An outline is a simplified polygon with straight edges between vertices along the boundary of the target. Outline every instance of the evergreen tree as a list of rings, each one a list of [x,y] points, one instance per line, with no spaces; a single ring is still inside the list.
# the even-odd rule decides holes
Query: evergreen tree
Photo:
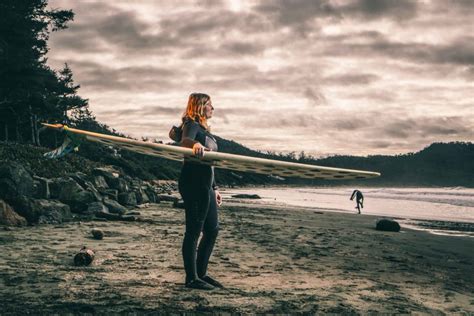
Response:
[[[65,29],[67,23],[73,19],[73,12],[69,10],[52,10],[47,8],[47,0],[1,0],[0,5],[0,111],[12,114],[11,119],[15,119],[15,122],[10,122],[4,117],[5,130],[8,130],[8,124],[16,124],[19,139],[30,139],[35,144],[39,144],[38,121],[62,121],[66,119],[68,110],[85,106],[88,102],[75,94],[79,86],[75,86],[72,79],[72,73],[67,65],[57,73],[46,64],[48,48],[47,43],[50,32]]]

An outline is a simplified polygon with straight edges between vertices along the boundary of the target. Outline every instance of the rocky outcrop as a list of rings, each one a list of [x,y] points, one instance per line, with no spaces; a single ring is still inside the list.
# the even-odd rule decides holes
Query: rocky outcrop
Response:
[[[176,207],[182,207],[182,203],[178,203],[180,197],[170,193],[177,191],[177,181],[154,181],[148,182],[121,174],[116,168],[108,166],[96,168],[89,174],[78,172],[72,173],[60,178],[49,179],[32,175],[21,165],[10,163],[0,166],[0,199],[2,198],[12,206],[10,207],[4,206],[6,217],[11,218],[14,223],[60,223],[70,220],[75,216],[86,218],[93,216],[104,218],[110,220],[136,220],[135,215],[125,215],[130,209],[151,203],[158,203],[162,200],[173,202]]]
[[[12,207],[2,200],[0,200],[0,225],[13,226],[23,226],[27,225],[27,223],[26,219],[15,212]]]
[[[34,199],[25,197],[21,197],[14,200],[14,204],[13,205],[16,212],[27,220],[29,224],[46,223],[60,223],[68,221],[72,219],[72,215],[69,206],[56,200]]]

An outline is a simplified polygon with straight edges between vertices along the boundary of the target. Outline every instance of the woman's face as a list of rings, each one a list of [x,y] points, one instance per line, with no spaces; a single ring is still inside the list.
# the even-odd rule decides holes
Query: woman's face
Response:
[[[209,100],[205,105],[204,108],[204,116],[207,118],[205,119],[210,119],[212,117],[214,109],[212,105],[212,103],[210,99]]]

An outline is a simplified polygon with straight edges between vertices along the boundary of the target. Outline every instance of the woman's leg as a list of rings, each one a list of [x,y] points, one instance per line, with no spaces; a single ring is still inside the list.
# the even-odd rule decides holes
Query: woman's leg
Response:
[[[203,235],[200,241],[197,254],[197,259],[196,263],[197,269],[197,273],[200,278],[207,274],[207,270],[209,259],[212,253],[219,230],[218,217],[216,198],[214,190],[211,188],[209,191],[209,208],[206,219],[204,223],[203,230]]]
[[[209,206],[209,199],[208,188],[195,186],[191,188],[180,188],[180,192],[183,198],[186,216],[186,228],[183,242],[182,251],[184,266],[186,274],[186,284],[198,278],[198,275],[196,267],[197,253],[197,243],[204,224]]]

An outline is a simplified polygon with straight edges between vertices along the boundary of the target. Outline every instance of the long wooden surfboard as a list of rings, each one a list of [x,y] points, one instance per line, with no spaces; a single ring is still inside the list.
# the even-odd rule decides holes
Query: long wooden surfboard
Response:
[[[192,154],[192,149],[177,146],[140,141],[121,137],[97,133],[78,129],[70,128],[61,124],[42,124],[46,127],[59,130],[66,130],[71,133],[85,136],[87,140],[113,146],[117,146],[132,151],[144,154],[168,159],[182,161],[186,156],[186,159],[200,163],[214,166],[218,168],[284,177],[294,177],[312,179],[364,179],[377,177],[381,174],[376,172],[337,168],[283,161],[210,151],[206,151],[204,157],[200,158],[196,157]]]

